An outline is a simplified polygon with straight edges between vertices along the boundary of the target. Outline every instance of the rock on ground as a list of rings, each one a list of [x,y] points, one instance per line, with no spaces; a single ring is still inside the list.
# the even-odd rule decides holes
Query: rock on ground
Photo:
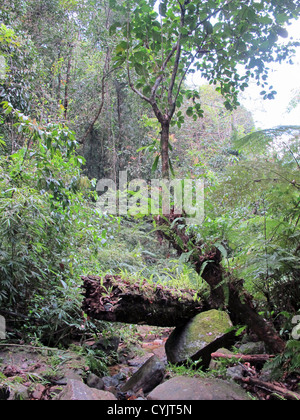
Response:
[[[264,343],[260,341],[261,342],[249,342],[241,345],[239,349],[240,353],[245,354],[265,354],[266,352],[265,344]]]
[[[88,386],[92,388],[98,389],[99,390],[103,390],[105,385],[103,379],[100,378],[96,375],[92,373],[91,372],[87,378],[87,382],[86,380]]]
[[[158,386],[147,396],[148,400],[155,400],[160,401],[175,400],[179,401],[186,400],[250,400],[250,399],[241,387],[235,384],[216,379],[206,379],[183,376],[177,376]]]
[[[67,385],[63,390],[55,399],[58,400],[118,400],[111,392],[104,391],[89,387],[82,382],[78,380],[70,380]]]
[[[168,361],[174,364],[179,363],[183,363],[189,359],[196,361],[200,359],[204,367],[208,367],[211,358],[210,354],[219,348],[228,345],[232,337],[232,333],[225,333],[233,326],[227,313],[216,310],[212,310],[198,314],[193,318],[184,326],[175,328],[166,343],[166,352]]]
[[[17,384],[19,385],[15,385],[14,389],[9,392],[8,391],[7,399],[10,400],[28,400],[30,396],[29,388],[21,384]],[[5,399],[7,398],[2,398]],[[1,400],[1,396],[0,398]]]
[[[135,392],[141,389],[146,393],[152,391],[163,379],[165,371],[165,367],[158,357],[154,355],[134,374],[122,388],[122,392],[132,391]]]

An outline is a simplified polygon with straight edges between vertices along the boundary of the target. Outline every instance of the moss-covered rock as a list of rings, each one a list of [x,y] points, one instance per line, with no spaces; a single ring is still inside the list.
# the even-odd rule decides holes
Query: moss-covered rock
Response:
[[[166,353],[169,362],[174,364],[183,363],[189,359],[195,361],[201,359],[201,364],[205,367],[207,367],[210,361],[210,355],[219,348],[228,345],[232,340],[233,333],[226,332],[233,326],[227,313],[216,310],[209,310],[211,311],[201,313],[190,320],[187,324],[182,327],[177,327],[172,333],[166,343]]]

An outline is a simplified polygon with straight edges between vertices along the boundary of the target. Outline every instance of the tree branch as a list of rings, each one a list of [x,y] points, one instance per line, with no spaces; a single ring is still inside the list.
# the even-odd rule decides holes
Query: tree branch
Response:
[[[201,21],[196,25],[195,29],[191,30],[188,34],[189,36],[202,25],[210,19],[220,12],[227,6],[233,2],[235,0],[229,0],[225,5],[220,7],[207,16],[206,18]]]
[[[101,84],[101,102],[97,113],[95,117],[91,123],[83,136],[79,142],[81,144],[83,144],[92,130],[96,122],[100,116],[102,112],[105,100],[105,81],[108,76],[114,71],[117,69],[115,68],[110,71],[107,71],[109,63],[109,48],[108,46],[106,55],[105,62]]]
[[[176,79],[178,71],[181,53],[181,35],[179,35],[179,38],[177,44],[176,52],[176,56],[172,74],[171,80],[168,91],[168,100],[169,106],[173,107],[173,92]]]
[[[268,392],[274,395],[278,394],[277,395],[284,398],[288,400],[300,400],[300,394],[297,393],[289,390],[286,388],[282,386],[267,382],[262,381],[256,378],[248,377],[246,378],[239,378],[235,380],[263,389]]]
[[[155,99],[155,96],[158,88],[163,79],[164,76],[163,73],[174,54],[177,50],[178,46],[178,42],[172,49],[165,60],[162,64],[160,71],[161,74],[159,76],[156,80],[151,91],[151,98],[152,100]]]

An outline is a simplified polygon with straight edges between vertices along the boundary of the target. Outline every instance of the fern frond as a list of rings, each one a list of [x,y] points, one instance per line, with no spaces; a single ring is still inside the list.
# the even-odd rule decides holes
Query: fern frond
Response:
[[[261,151],[266,149],[274,140],[284,136],[286,138],[294,138],[299,137],[300,133],[300,126],[279,126],[274,128],[262,130],[251,133],[244,137],[240,139],[234,141],[234,146],[239,149],[251,149],[251,151]]]

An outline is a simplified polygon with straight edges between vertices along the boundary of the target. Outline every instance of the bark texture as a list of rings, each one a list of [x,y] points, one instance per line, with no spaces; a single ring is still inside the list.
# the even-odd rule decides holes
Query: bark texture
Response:
[[[232,275],[224,270],[221,263],[222,257],[220,250],[214,247],[209,247],[195,237],[182,227],[183,221],[183,215],[173,214],[168,217],[157,217],[157,223],[162,228],[158,235],[169,241],[177,251],[179,255],[189,252],[189,261],[194,265],[195,269],[209,285],[211,290],[210,303],[211,308],[222,308],[228,311],[234,325],[241,324],[247,325],[266,345],[269,351],[274,354],[283,352],[285,348],[285,343],[276,331],[273,325],[260,316],[255,309],[252,296],[243,288],[243,280],[234,278]],[[177,223],[176,219],[181,219]]]
[[[163,327],[181,326],[187,322],[197,314],[208,309],[208,306],[204,299],[199,296],[195,300],[196,292],[188,290],[183,290],[171,289],[157,285],[151,285],[144,280],[136,283],[123,280],[121,277],[108,275],[104,278],[92,276],[82,277],[84,293],[83,309],[86,314],[92,318],[112,322],[118,322],[134,324],[144,324]]]

